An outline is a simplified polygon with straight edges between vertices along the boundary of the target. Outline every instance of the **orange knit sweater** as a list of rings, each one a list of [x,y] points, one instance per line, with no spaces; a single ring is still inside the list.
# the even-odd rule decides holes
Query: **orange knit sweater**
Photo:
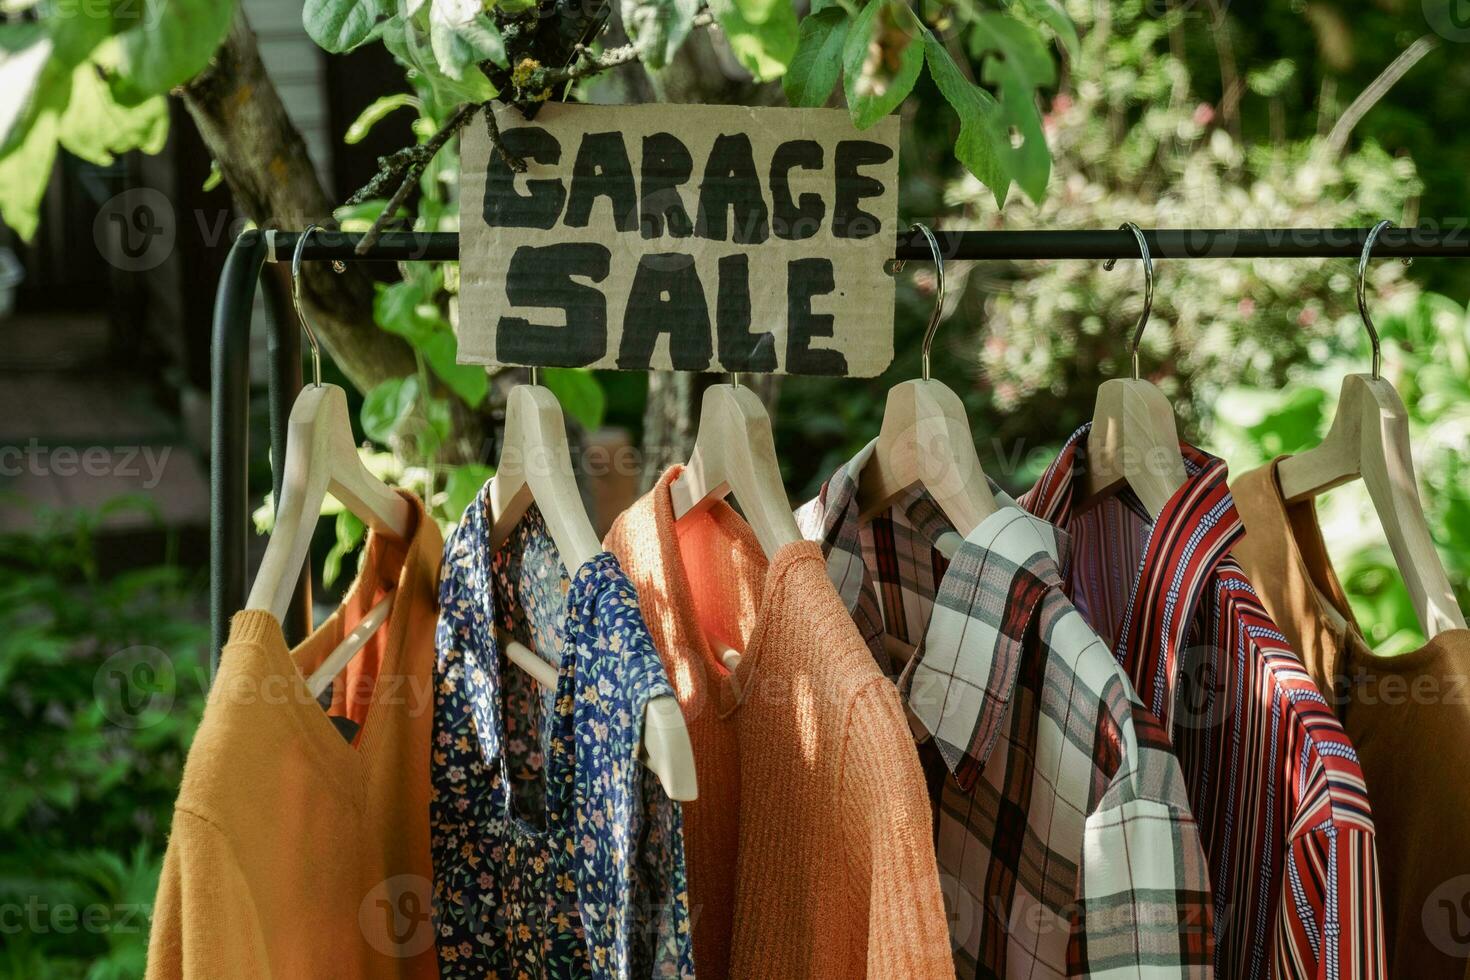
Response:
[[[437,574],[442,536],[417,499],[412,500],[418,524],[408,546],[371,534],[357,579],[339,610],[295,650],[287,650],[279,622],[267,611],[238,612],[187,761],[156,898],[147,962],[147,980],[294,980],[309,977],[438,980],[430,902],[432,893],[428,801]],[[306,688],[307,676],[390,589],[397,589],[390,617],[334,684],[334,716],[362,721],[355,742],[350,744]]]
[[[955,976],[932,839],[932,815],[919,762],[894,686],[881,675],[829,579],[818,544],[807,542],[788,544],[767,565],[749,527],[724,503],[674,525],[669,486],[678,473],[676,467],[616,523],[607,542],[637,586],[649,626],[685,711],[695,752],[700,798],[685,808],[686,849],[695,926],[696,969],[702,978],[947,978]],[[726,671],[709,646],[709,635],[743,652],[736,672]]]

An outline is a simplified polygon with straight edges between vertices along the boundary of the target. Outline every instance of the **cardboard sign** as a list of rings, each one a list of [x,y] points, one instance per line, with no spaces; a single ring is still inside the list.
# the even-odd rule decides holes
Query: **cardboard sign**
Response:
[[[472,123],[462,134],[459,361],[480,364],[872,376],[882,372],[892,359],[894,283],[885,270],[897,234],[898,120],[889,116],[868,131],[855,131],[844,111],[656,104],[629,106],[546,104],[531,122],[507,106],[496,113],[503,144],[529,166],[517,174],[490,147],[484,125]]]

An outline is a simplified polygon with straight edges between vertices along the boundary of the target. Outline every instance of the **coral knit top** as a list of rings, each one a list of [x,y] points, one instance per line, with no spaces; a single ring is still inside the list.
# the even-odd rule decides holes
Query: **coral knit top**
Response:
[[[724,502],[674,524],[670,486],[681,470],[676,466],[616,522],[606,542],[638,589],[643,612],[683,710],[694,750],[700,795],[683,809],[696,968],[700,978],[953,978],[954,972],[932,838],[932,813],[917,754],[895,689],[879,670],[829,579],[819,544],[789,543],[767,562],[749,526]],[[724,667],[716,643],[741,653],[736,670]]]

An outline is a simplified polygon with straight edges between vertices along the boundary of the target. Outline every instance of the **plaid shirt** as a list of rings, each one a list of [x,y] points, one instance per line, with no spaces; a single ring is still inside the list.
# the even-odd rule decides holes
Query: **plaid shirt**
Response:
[[[1009,501],[962,541],[924,491],[912,490],[886,513],[859,524],[855,477],[871,452],[871,445],[835,475],[797,516],[806,537],[822,541],[830,575],[881,665],[891,670],[893,648],[917,647],[899,682],[910,712],[933,737],[929,745],[936,818],[936,850],[949,913],[956,969],[960,977],[1210,977],[1213,950],[1208,872],[1179,771],[1159,722],[1137,702],[1128,680],[1062,592],[1057,557],[1066,542],[1047,524],[1027,515]]]
[[[1225,463],[1192,447],[1182,446],[1188,479],[1153,520],[1127,490],[1085,508],[1074,505],[1084,490],[1086,425],[1077,432],[1022,503],[1028,510],[1066,530],[1074,545],[1073,562],[1064,572],[1068,593],[1095,630],[1109,641],[1145,705],[1164,721],[1187,782],[1188,796],[1209,859],[1214,898],[1216,973],[1220,978],[1376,978],[1385,976],[1385,951],[1372,818],[1357,755],[1332,712],[1228,552],[1243,530],[1227,487]]]

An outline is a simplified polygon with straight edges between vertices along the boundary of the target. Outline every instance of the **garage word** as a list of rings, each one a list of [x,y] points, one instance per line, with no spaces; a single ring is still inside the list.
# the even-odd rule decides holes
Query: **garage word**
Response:
[[[897,237],[897,119],[858,132],[843,111],[670,105],[610,106],[547,104],[529,121],[508,106],[496,111],[501,145],[527,167],[514,171],[481,127],[468,127],[462,142],[459,361],[478,364],[772,373],[867,377],[881,373],[892,359],[893,281],[884,269]]]

